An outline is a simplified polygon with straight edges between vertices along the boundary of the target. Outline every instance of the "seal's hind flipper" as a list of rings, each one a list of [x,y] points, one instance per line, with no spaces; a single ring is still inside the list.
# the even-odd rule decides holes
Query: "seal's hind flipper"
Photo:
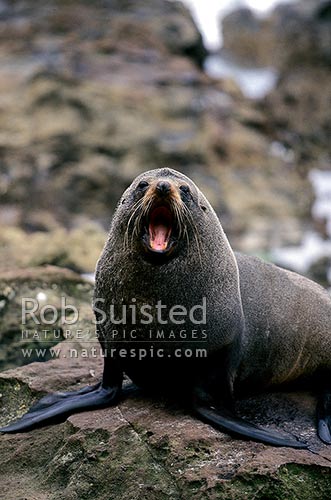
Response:
[[[323,442],[327,444],[331,444],[331,391],[325,391],[318,401],[317,408],[317,432],[319,437]]]
[[[101,382],[95,385],[86,387],[79,390],[70,392],[61,392],[48,395],[43,398],[31,407],[32,408],[17,421],[7,426],[0,429],[0,433],[15,433],[28,431],[34,428],[64,421],[69,415],[80,411],[87,410],[109,406],[117,403],[118,401],[121,389],[120,385],[112,387],[105,387]]]
[[[284,446],[296,448],[306,449],[309,445],[291,438],[284,437],[275,432],[265,430],[236,416],[227,409],[215,409],[197,404],[195,406],[195,410],[202,419],[215,427],[227,432],[253,439],[253,440],[278,446]]]

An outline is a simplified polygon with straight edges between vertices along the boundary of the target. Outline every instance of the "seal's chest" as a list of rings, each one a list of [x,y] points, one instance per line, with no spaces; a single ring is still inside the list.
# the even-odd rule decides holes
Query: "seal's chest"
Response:
[[[173,394],[175,390],[183,394],[183,389],[189,391],[193,386],[196,376],[197,370],[196,363],[183,359],[165,358],[145,359],[138,360],[136,359],[127,359],[124,363],[124,370],[127,376],[139,387],[154,391]]]

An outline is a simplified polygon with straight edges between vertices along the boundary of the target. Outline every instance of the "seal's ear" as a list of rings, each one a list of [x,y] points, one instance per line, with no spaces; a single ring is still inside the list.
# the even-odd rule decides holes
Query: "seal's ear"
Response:
[[[208,210],[206,206],[202,204],[200,204],[200,208],[204,211],[207,211]]]
[[[130,194],[130,192],[132,184],[131,185],[127,187],[125,191],[123,193],[120,199],[119,204],[120,206],[120,204],[124,204],[127,200]]]

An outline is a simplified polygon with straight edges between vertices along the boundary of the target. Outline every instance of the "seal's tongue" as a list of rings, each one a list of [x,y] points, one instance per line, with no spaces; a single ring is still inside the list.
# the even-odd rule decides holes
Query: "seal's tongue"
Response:
[[[152,234],[150,236],[150,243],[151,247],[155,250],[161,251],[166,249],[167,245],[168,229],[167,227],[160,224],[160,225],[155,226],[152,230]]]
[[[166,207],[158,207],[152,211],[150,217],[149,228],[150,246],[153,250],[158,251],[163,251],[167,249],[168,244],[171,233],[171,219],[172,219],[170,210]]]

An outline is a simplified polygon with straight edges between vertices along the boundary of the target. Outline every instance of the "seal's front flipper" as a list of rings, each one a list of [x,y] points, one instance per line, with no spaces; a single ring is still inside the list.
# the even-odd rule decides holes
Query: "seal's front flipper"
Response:
[[[31,409],[16,422],[0,429],[0,433],[15,433],[28,431],[34,428],[64,421],[69,415],[84,410],[89,410],[109,406],[117,403],[121,390],[121,386],[105,387],[101,382],[97,385],[86,387],[77,391],[51,394],[46,396],[30,408]]]
[[[307,444],[301,442],[294,439],[284,437],[275,432],[265,430],[236,416],[230,411],[225,408],[223,409],[214,409],[210,407],[195,404],[194,408],[197,413],[203,420],[224,431],[246,437],[251,439],[257,441],[278,446],[284,446],[303,449],[307,448]]]
[[[123,372],[119,364],[115,359],[105,358],[104,362],[103,381],[95,385],[86,387],[79,390],[70,392],[60,392],[48,395],[43,398],[31,407],[30,410],[17,421],[7,426],[0,429],[0,433],[13,433],[29,431],[34,428],[52,424],[62,422],[70,415],[77,412],[110,406],[116,404],[119,400],[121,392],[123,376]]]
[[[323,442],[327,444],[331,444],[331,391],[325,391],[320,398],[317,405],[317,432],[319,437]]]

